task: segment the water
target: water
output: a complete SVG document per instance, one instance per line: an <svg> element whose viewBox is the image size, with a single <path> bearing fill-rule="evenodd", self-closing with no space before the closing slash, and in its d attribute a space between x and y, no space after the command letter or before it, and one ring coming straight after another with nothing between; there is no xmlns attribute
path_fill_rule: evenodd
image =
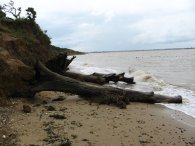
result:
<svg viewBox="0 0 195 146"><path fill-rule="evenodd" d="M181 95L183 98L183 104L164 104L169 108L181 111L195 118L195 49L187 49L183 50L170 50L148 51L120 52L98 53L92 53L84 55L77 56L71 65L71 70L77 72L85 74L92 74L93 72L106 73L118 73L125 72L127 77L133 76L136 82L136 85L127 85L124 83L120 82L116 84L110 84L113 86L126 89L132 89L142 91L153 91L159 94L175 96L176 95Z"/></svg>

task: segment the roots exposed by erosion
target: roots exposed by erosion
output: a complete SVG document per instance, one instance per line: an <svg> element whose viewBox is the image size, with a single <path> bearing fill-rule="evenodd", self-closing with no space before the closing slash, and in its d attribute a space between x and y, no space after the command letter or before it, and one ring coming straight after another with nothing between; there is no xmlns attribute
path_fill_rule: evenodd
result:
<svg viewBox="0 0 195 146"><path fill-rule="evenodd" d="M46 66L53 71L59 74L63 74L64 72L68 70L68 67L71 62L77 57L75 56L74 55L71 59L67 59L67 54L59 54L59 55L53 58L46 63Z"/></svg>

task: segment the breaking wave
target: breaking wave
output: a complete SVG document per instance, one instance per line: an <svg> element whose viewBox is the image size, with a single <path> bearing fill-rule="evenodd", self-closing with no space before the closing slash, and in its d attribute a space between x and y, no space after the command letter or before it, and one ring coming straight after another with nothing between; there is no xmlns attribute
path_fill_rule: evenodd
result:
<svg viewBox="0 0 195 146"><path fill-rule="evenodd" d="M153 91L156 93L164 95L168 95L172 96L181 95L183 98L183 104L162 104L169 108L183 112L195 118L195 110L191 110L195 108L195 94L193 91L169 84L164 81L163 80L148 72L141 70L133 68L129 68L128 72L126 72L125 76L130 77L134 77L134 79L136 83L135 85L126 85L128 84L121 82L116 83L118 84L111 83L110 86L126 89L131 89L141 91ZM109 73L119 73L122 71L110 68L96 67L91 64L84 63L80 62L76 62L78 63L71 65L70 70L74 72L77 72L88 75L93 73L95 72L108 74Z"/></svg>

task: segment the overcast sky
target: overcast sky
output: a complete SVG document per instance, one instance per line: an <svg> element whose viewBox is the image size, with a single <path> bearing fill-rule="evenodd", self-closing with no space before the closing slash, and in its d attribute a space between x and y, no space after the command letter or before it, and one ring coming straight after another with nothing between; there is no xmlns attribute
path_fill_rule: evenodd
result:
<svg viewBox="0 0 195 146"><path fill-rule="evenodd" d="M30 6L35 8L37 12L37 21L43 30L47 30L48 35L50 36L53 44L62 47L66 47L81 51L86 51L131 50L165 48L195 47L195 0L14 0L16 5L20 6L24 9ZM9 2L9 0L0 0L1 4Z"/></svg>

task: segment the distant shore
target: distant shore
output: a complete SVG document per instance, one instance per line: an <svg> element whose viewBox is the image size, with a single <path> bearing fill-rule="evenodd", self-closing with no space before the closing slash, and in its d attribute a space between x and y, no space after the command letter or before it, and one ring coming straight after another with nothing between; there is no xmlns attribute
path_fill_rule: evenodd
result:
<svg viewBox="0 0 195 146"><path fill-rule="evenodd" d="M166 50L164 51L169 50L186 50L195 49L194 47L192 48L173 48L159 49L147 49L135 50L137 49L133 50L127 50L113 51L101 51L87 52L85 53L107 53L122 52L137 52L141 51L139 52L144 51L161 51Z"/></svg>

